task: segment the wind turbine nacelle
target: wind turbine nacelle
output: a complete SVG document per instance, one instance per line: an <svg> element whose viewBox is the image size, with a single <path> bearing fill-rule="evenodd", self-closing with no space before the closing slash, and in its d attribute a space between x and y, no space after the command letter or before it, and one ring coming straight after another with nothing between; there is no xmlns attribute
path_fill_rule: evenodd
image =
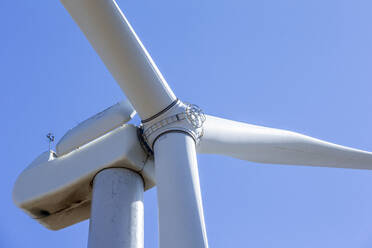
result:
<svg viewBox="0 0 372 248"><path fill-rule="evenodd" d="M69 130L61 139L56 146L56 151L59 156L66 154L84 145L112 130L119 126L124 124L131 120L136 113L129 101L122 101L93 116L77 125L77 126Z"/></svg>
<svg viewBox="0 0 372 248"><path fill-rule="evenodd" d="M137 127L132 125L124 124L105 134L104 135L69 152L59 155L51 151L44 152L29 165L19 176L16 181L13 191L13 202L30 216L49 229L56 230L69 226L86 219L90 217L90 213L92 182L96 174L105 168L118 167L126 168L137 172L143 177L145 190L149 189L155 185L153 160L148 160L148 157L143 150L137 136ZM77 144L81 142L72 142L68 144Z"/></svg>

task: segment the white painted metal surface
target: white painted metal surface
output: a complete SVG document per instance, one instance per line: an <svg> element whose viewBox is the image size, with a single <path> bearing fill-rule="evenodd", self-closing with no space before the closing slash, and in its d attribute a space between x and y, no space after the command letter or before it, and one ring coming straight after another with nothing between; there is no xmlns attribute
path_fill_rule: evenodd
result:
<svg viewBox="0 0 372 248"><path fill-rule="evenodd" d="M202 124L202 120L199 121L201 125L195 126L191 121L197 122L201 116L194 114L189 114L187 110L191 108L180 100L170 108L164 113L157 117L143 124L144 130L144 137L150 147L153 147L154 142L158 136L165 132L176 131L182 131L192 136L197 143L203 132Z"/></svg>
<svg viewBox="0 0 372 248"><path fill-rule="evenodd" d="M110 168L100 172L95 176L93 184L93 194L88 243L88 248L144 248L144 227L143 182L141 176L137 173L127 169L119 168Z"/></svg>
<svg viewBox="0 0 372 248"><path fill-rule="evenodd" d="M132 104L142 119L146 119L158 113L172 103L176 98L172 91L148 53L123 14L114 0L61 0L62 3L72 16L105 64L121 88L130 100Z"/></svg>
<svg viewBox="0 0 372 248"><path fill-rule="evenodd" d="M144 123L144 133L151 146L154 142L155 175L158 189L160 248L208 248L202 205L196 155L195 141L201 138L198 152L221 154L255 162L320 166L361 169L372 169L372 153L333 144L293 132L251 125L209 116L203 126L197 108L192 115L180 115L181 103L174 105L176 98L148 53L114 0L60 0L84 33L137 111L142 120L155 117ZM115 108L104 112L103 119L93 117L67 133L57 146L58 156L53 153L45 153L38 157L18 178L13 191L14 202L28 214L50 229L56 230L73 224L89 217L91 201L91 182L95 176L89 242L89 248L104 247L143 248L143 190L155 185L153 163L141 148L137 138L136 127L129 125L119 126L131 118L133 110L129 108L123 111ZM125 167L116 169L111 167Z"/></svg>
<svg viewBox="0 0 372 248"><path fill-rule="evenodd" d="M29 215L34 218L46 227L50 229L57 230L89 218L90 213L91 191L91 183L95 175L100 171L106 168L115 167L124 167L140 173L145 181L145 189L149 189L155 185L153 160L149 160L141 147L137 138L137 128L131 125L124 125L91 142L86 145L63 156L57 157L46 152L41 155L22 172L17 179L13 189L13 202Z"/></svg>
<svg viewBox="0 0 372 248"><path fill-rule="evenodd" d="M181 133L171 133L163 134L155 143L154 147L155 167L155 172L157 184L157 188L159 212L159 230L160 248L204 248L208 247L202 204L195 147L195 143L191 136Z"/></svg>
<svg viewBox="0 0 372 248"><path fill-rule="evenodd" d="M56 151L58 156L66 154L86 144L116 128L126 123L132 119L136 112L131 105L129 101L122 101L93 116L77 125L77 126L69 130L59 141L56 146Z"/></svg>
<svg viewBox="0 0 372 248"><path fill-rule="evenodd" d="M228 120L207 115L204 127L204 134L201 140L198 148L198 152L203 153L209 153L225 155L245 160L263 163L282 164L319 166L343 168L364 169L372 169L372 153L343 146L334 144L290 131L264 127Z"/></svg>

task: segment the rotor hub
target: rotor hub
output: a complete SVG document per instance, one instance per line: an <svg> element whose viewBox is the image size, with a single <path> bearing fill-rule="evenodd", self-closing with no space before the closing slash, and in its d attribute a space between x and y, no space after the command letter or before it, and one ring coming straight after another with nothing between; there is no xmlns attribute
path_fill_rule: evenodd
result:
<svg viewBox="0 0 372 248"><path fill-rule="evenodd" d="M157 139L162 135L166 133L173 132L181 132L190 135L194 140L196 144L198 144L203 134L203 123L205 122L206 118L202 110L197 105L191 104L186 104L177 99L177 102L172 104L170 108L154 118L149 121L142 122L141 126L143 139L147 144L150 149L153 149L154 144Z"/></svg>

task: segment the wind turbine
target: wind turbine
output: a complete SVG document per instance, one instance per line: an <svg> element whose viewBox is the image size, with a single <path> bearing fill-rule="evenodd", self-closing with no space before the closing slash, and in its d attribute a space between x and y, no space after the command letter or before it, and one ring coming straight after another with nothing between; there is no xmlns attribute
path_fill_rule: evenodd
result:
<svg viewBox="0 0 372 248"><path fill-rule="evenodd" d="M126 124L135 113L129 103L121 103L95 116L68 132L57 145L57 153L51 152L44 153L29 166L20 176L15 185L14 194L15 203L43 224L52 229L59 229L87 218L91 216L89 247L143 247L143 214L142 191L156 185L158 189L160 247L209 247L205 228L197 167L196 153L222 154L240 159L264 163L289 164L345 168L372 169L372 153L333 144L292 132L251 125L206 115L195 105L182 103L174 94L114 0L61 0L88 39L128 98L142 120L142 126L137 128Z"/></svg>

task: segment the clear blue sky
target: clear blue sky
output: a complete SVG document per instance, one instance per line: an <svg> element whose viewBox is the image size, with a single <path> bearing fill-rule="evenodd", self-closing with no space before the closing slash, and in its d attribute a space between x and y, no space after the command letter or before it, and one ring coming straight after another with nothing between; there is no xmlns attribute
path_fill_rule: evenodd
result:
<svg viewBox="0 0 372 248"><path fill-rule="evenodd" d="M372 151L372 29L371 0L314 0L310 1L298 0L248 0L129 1L119 0L118 2L174 91L183 100L197 104L210 114L255 124L292 130L340 144ZM0 214L0 248L31 247L87 247L88 221L56 232L45 229L14 206L11 197L12 188L17 176L35 157L49 148L44 135L52 130L58 139L70 128L92 115L125 98L117 85L72 19L57 0L41 1L0 1L1 38L0 42L1 114L0 129L2 133L0 141L1 157L0 190L1 199ZM199 156L199 164L206 223L210 247L216 248L237 247L271 248L329 248L372 247L372 171L269 165L262 165L219 156ZM156 189L145 192L145 248L158 247Z"/></svg>

